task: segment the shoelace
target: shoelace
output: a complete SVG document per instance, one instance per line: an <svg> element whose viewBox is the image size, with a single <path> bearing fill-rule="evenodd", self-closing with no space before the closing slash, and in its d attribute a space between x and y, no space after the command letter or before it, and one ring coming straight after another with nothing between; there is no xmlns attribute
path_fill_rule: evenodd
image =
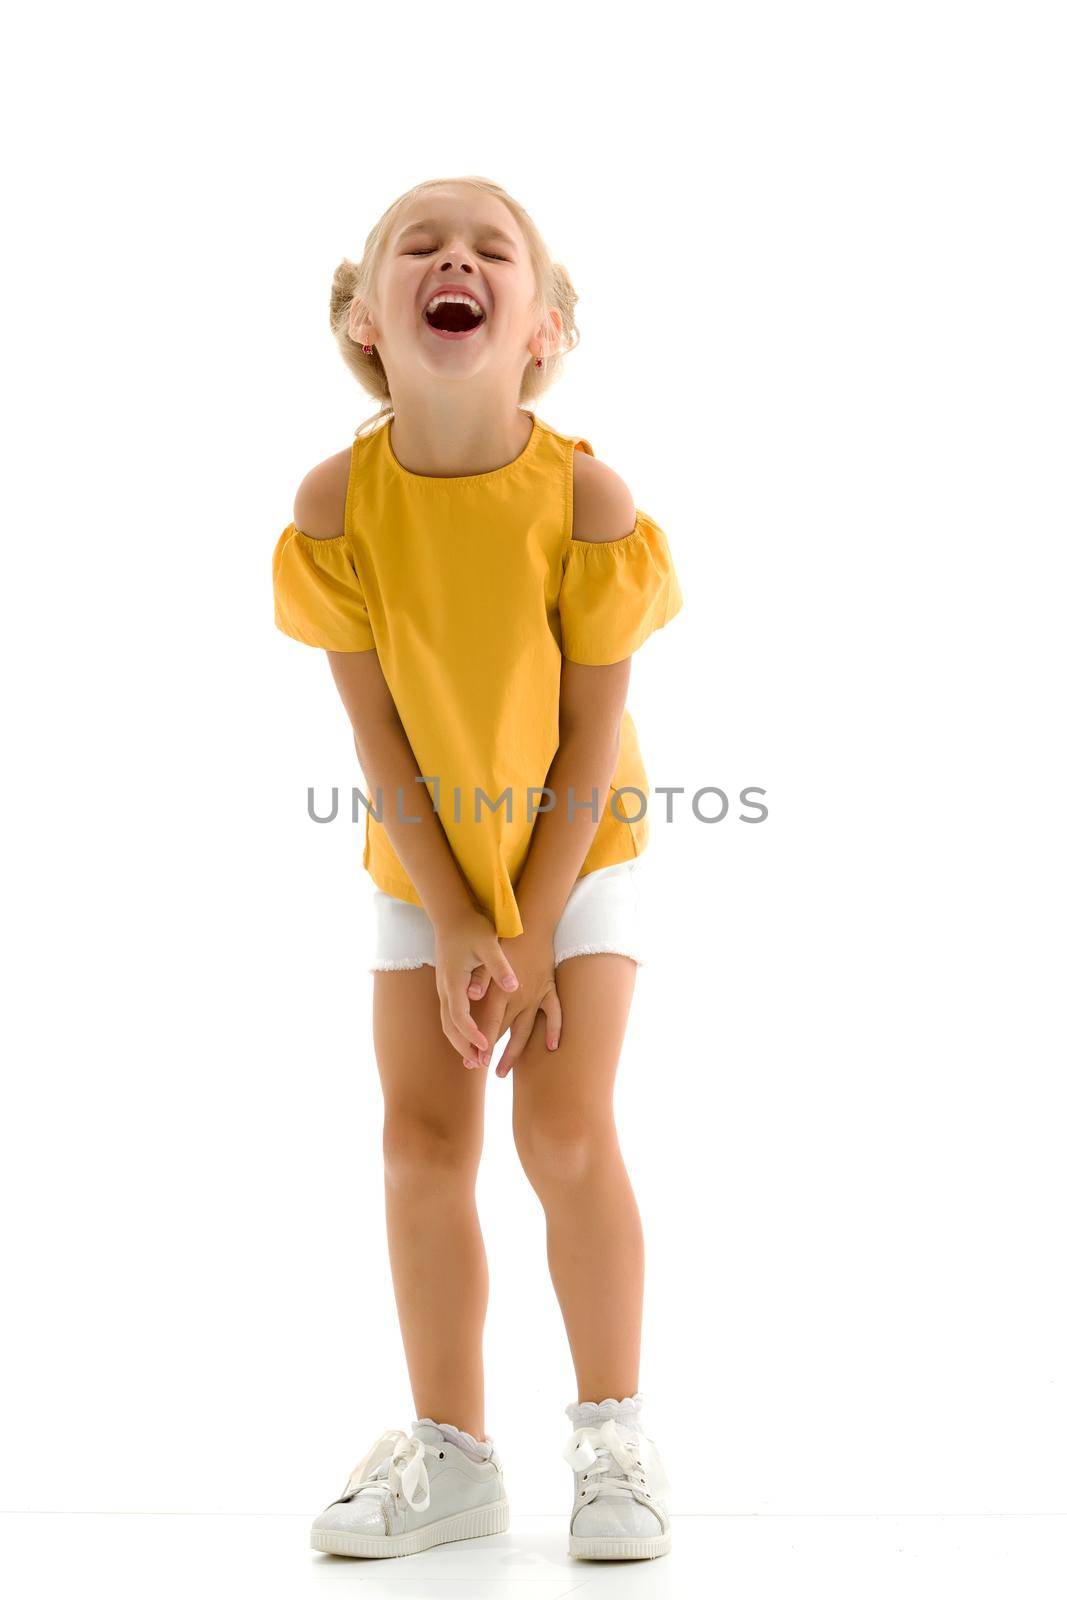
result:
<svg viewBox="0 0 1067 1600"><path fill-rule="evenodd" d="M586 1479L600 1492L609 1489L615 1493L631 1494L635 1487L646 1493L644 1466L641 1456L640 1436L631 1430L624 1436L614 1418L609 1418L597 1429L583 1428L573 1433L563 1453L565 1459L573 1470L583 1472Z"/></svg>
<svg viewBox="0 0 1067 1600"><path fill-rule="evenodd" d="M429 1479L424 1460L425 1448L423 1441L409 1436L403 1430L395 1429L384 1432L350 1474L342 1499L347 1500L363 1489L377 1489L396 1495L402 1494L405 1501L414 1510L423 1510L430 1502ZM424 1496L420 1501L415 1498L421 1488Z"/></svg>

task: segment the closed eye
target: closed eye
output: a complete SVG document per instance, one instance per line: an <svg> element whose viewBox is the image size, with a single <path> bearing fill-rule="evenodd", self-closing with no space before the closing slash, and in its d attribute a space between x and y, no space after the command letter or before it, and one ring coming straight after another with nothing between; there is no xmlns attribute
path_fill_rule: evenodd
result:
<svg viewBox="0 0 1067 1600"><path fill-rule="evenodd" d="M485 258L500 261L507 261L511 258L508 258L487 252L480 252ZM418 250L406 252L409 256L421 256L432 253L432 250Z"/></svg>

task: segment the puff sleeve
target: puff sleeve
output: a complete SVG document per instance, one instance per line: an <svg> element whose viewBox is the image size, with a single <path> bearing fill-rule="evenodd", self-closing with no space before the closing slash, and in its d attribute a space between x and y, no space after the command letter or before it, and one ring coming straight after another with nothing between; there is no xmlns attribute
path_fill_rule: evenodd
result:
<svg viewBox="0 0 1067 1600"><path fill-rule="evenodd" d="M629 657L650 635L674 617L682 608L682 596L665 534L651 517L638 509L634 530L620 538L606 541L572 540L566 549L559 601L562 655L581 664L608 665Z"/></svg>
<svg viewBox="0 0 1067 1600"><path fill-rule="evenodd" d="M363 651L376 647L364 595L345 535L321 540L304 533L291 522L280 535L273 553L273 583L276 627L291 637L308 645L343 652Z"/></svg>

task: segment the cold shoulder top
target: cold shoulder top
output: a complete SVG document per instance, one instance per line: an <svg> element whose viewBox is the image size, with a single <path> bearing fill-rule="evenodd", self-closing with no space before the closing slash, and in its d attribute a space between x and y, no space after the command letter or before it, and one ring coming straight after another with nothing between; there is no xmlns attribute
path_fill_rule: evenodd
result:
<svg viewBox="0 0 1067 1600"><path fill-rule="evenodd" d="M561 657L592 666L624 660L681 610L682 596L665 534L648 514L638 509L633 530L611 541L573 539L573 450L595 454L585 438L561 434L531 412L532 429L521 455L497 470L469 476L435 477L408 472L392 454L391 422L355 439L351 450L343 532L332 539L316 539L289 523L272 551L276 626L305 645L343 653L374 649L458 867L500 937L516 937L524 931L514 891L525 862L546 778L558 747ZM618 759L607 796L598 796L599 825L578 875L637 856L647 845L649 784L629 710L623 713ZM379 889L418 906L420 896L394 850L371 793L366 815L362 863Z"/></svg>

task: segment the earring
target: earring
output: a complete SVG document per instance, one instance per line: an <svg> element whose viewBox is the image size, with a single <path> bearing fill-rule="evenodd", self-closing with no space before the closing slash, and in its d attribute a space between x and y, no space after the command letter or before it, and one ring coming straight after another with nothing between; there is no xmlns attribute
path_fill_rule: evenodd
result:
<svg viewBox="0 0 1067 1600"><path fill-rule="evenodd" d="M539 368L543 366L543 362L541 356L537 357L535 362L535 366Z"/></svg>
<svg viewBox="0 0 1067 1600"><path fill-rule="evenodd" d="M373 346L369 344L364 344L362 347L364 353L368 354L372 353Z"/></svg>

